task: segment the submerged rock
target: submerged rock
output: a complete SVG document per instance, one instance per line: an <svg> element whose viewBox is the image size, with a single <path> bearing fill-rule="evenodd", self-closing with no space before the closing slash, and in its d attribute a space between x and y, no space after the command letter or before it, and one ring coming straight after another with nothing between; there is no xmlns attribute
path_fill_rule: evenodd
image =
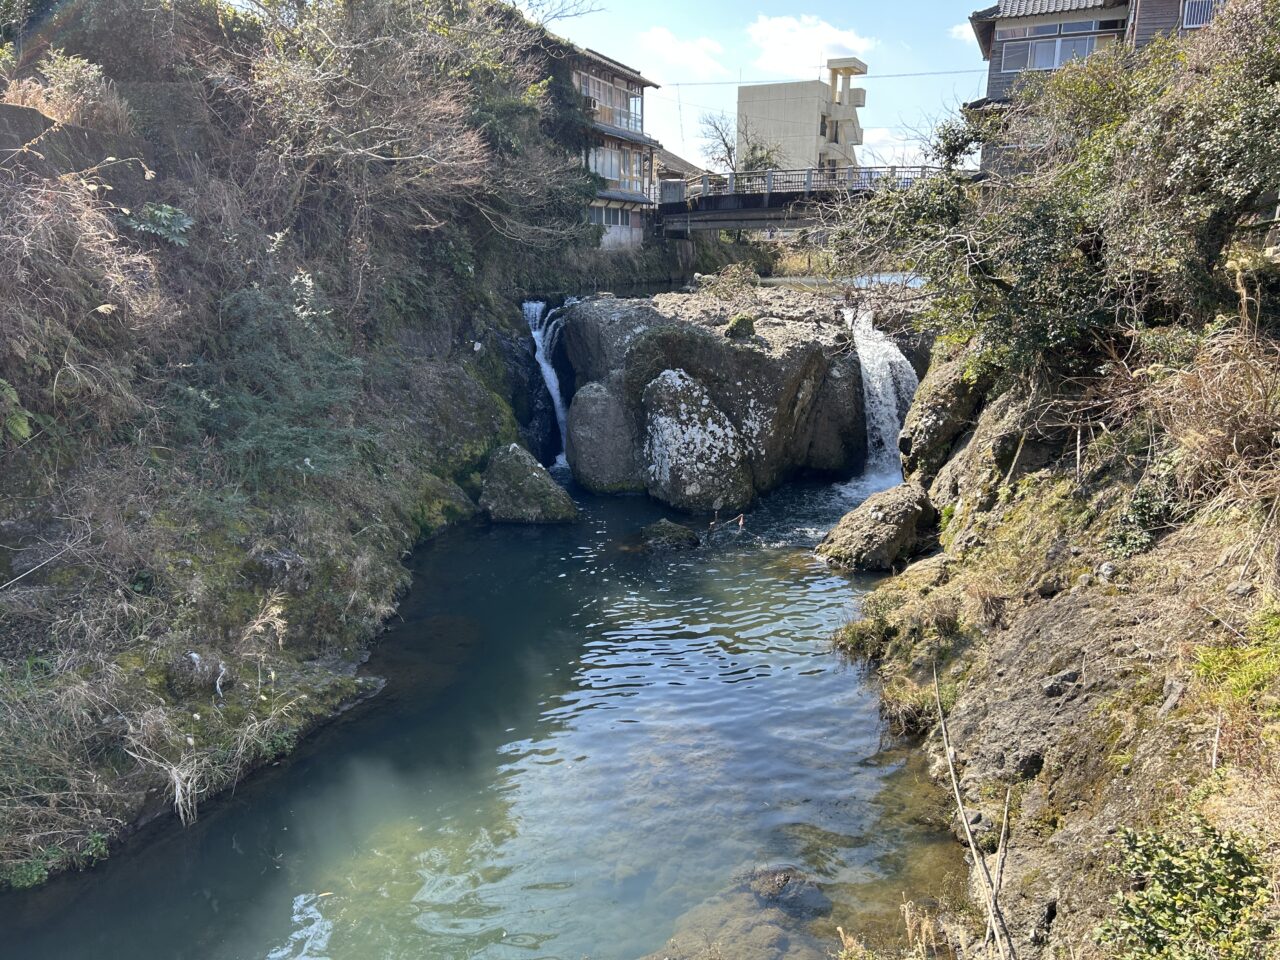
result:
<svg viewBox="0 0 1280 960"><path fill-rule="evenodd" d="M701 544L699 536L692 530L687 527L664 518L642 529L640 536L646 548L652 551L671 551L695 549Z"/></svg>
<svg viewBox="0 0 1280 960"><path fill-rule="evenodd" d="M514 443L493 453L483 477L480 506L493 521L525 523L564 522L578 519L578 509L568 494L529 452Z"/></svg>
<svg viewBox="0 0 1280 960"><path fill-rule="evenodd" d="M712 401L705 388L682 370L664 370L645 389L642 400L645 420L644 447L646 489L653 496L680 509L696 512L742 509L750 503L754 490L742 439L732 422Z"/></svg>
<svg viewBox="0 0 1280 960"><path fill-rule="evenodd" d="M771 866L752 870L738 877L730 888L696 906L677 921L675 934L664 946L644 960L829 960L830 954L826 944L804 931L808 921L830 914L832 903L813 878L790 866Z"/></svg>
<svg viewBox="0 0 1280 960"><path fill-rule="evenodd" d="M817 553L832 563L859 571L888 571L911 557L919 546L924 532L935 520L935 511L924 490L914 483L904 483L874 495L844 516L817 548Z"/></svg>

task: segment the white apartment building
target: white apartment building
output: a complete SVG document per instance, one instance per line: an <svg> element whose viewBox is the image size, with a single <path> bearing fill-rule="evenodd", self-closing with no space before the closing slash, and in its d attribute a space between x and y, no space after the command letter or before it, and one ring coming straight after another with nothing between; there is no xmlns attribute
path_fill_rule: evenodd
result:
<svg viewBox="0 0 1280 960"><path fill-rule="evenodd" d="M747 133L755 143L779 146L781 153L779 167L783 169L831 169L857 165L855 150L864 140L857 109L865 106L865 89L851 87L852 77L866 75L867 65L856 57L830 59L826 64L830 83L819 80L751 85L738 87L738 106L739 156L745 155Z"/></svg>

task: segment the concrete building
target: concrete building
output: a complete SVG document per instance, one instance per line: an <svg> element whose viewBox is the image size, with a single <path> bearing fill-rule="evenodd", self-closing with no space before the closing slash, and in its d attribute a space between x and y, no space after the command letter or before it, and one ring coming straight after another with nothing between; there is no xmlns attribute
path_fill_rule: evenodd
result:
<svg viewBox="0 0 1280 960"><path fill-rule="evenodd" d="M827 169L856 166L855 147L863 143L863 134L857 110L865 105L865 89L851 87L851 78L867 74L867 65L856 57L829 59L827 66L830 83L820 80L752 85L738 87L738 155L745 156L748 136L754 143L780 147L781 156L778 166L782 169Z"/></svg>
<svg viewBox="0 0 1280 960"><path fill-rule="evenodd" d="M591 116L595 142L584 159L588 167L605 181L588 212L591 222L603 227L601 247L607 249L634 248L642 244L655 210L655 156L661 145L644 132L644 93L646 88L658 86L633 69L592 50L573 47L571 52L574 85L581 93Z"/></svg>

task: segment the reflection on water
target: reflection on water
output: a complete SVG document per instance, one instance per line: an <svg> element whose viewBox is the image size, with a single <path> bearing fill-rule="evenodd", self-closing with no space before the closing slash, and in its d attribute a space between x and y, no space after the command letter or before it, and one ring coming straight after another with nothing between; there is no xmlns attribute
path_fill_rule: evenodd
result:
<svg viewBox="0 0 1280 960"><path fill-rule="evenodd" d="M862 583L833 573L810 557L812 539L851 505L858 488L796 488L770 499L696 553L651 557L635 549L634 533L662 512L643 498L586 499L583 522L569 527L456 530L418 553L413 592L368 669L389 679L385 694L312 739L295 759L252 780L186 832L169 828L101 868L33 895L0 898L6 957L72 960L365 958L631 960L662 947L679 924L759 864L791 863L816 878L832 905L826 915L797 921L796 937L834 937L834 927L893 926L901 891L954 866L953 849L922 811L923 777L902 752L883 752L874 694L829 649L829 635L851 612Z"/></svg>

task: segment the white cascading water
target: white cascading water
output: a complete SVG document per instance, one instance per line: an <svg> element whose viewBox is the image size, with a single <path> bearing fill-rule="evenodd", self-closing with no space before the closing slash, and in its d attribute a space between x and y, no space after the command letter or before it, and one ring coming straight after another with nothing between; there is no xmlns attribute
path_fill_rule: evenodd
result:
<svg viewBox="0 0 1280 960"><path fill-rule="evenodd" d="M565 456L566 426L566 411L558 377L551 360L551 352L554 345L554 338L562 322L560 308L547 312L545 303L541 301L526 301L521 307L535 345L535 356L552 401L560 438L560 451L557 456L556 466L568 466Z"/></svg>
<svg viewBox="0 0 1280 960"><path fill-rule="evenodd" d="M901 480L901 461L898 449L898 439L904 418L919 383L915 370L893 341L885 334L874 327L871 311L845 309L844 315L852 333L861 366L868 448L865 473L867 477L887 477L891 483Z"/></svg>

